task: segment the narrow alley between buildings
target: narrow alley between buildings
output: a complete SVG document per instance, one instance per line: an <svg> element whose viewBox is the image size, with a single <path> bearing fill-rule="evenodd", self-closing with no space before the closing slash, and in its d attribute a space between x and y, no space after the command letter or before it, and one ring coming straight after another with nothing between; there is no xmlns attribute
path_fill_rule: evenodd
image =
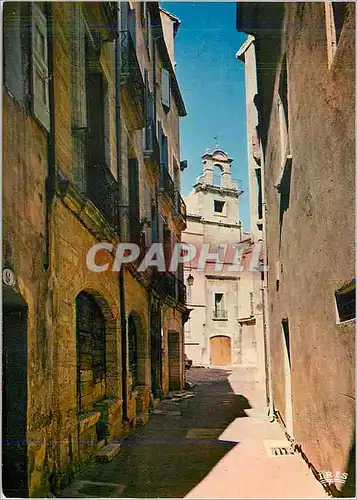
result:
<svg viewBox="0 0 357 500"><path fill-rule="evenodd" d="M274 455L268 448L289 446L277 422L270 423L264 405L264 389L243 372L196 367L187 372L187 380L193 385L192 389L171 393L152 413L150 421L143 427L135 429L120 441L121 447L116 457L108 463L95 462L87 466L79 477L57 496L68 497L179 498L318 498L327 497L322 487L313 476L299 454Z"/></svg>

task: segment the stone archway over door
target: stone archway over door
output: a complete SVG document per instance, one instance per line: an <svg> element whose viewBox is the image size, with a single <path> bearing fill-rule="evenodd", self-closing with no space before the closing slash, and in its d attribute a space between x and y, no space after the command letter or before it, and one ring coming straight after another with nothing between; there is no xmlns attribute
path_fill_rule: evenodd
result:
<svg viewBox="0 0 357 500"><path fill-rule="evenodd" d="M3 491L6 497L28 497L28 487L27 412L27 375L28 365L27 342L27 321L28 313L26 304L11 306L3 305L3 402L2 413L3 417L2 426L2 460L3 464L2 471L2 483Z"/></svg>
<svg viewBox="0 0 357 500"><path fill-rule="evenodd" d="M169 368L169 390L177 390L181 388L180 379L180 337L178 332L169 332L168 339L168 346Z"/></svg>
<svg viewBox="0 0 357 500"><path fill-rule="evenodd" d="M215 336L210 339L210 364L220 366L228 366L232 364L231 351L231 339L226 336Z"/></svg>

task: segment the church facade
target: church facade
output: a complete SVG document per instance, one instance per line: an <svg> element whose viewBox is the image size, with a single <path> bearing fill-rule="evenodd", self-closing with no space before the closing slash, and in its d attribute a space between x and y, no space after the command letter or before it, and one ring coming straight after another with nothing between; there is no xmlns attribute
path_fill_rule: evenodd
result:
<svg viewBox="0 0 357 500"><path fill-rule="evenodd" d="M249 371L250 375L261 380L264 372L264 344L262 330L262 302L260 286L261 282L260 273L252 270L253 247L250 233L244 232L239 216L239 200L243 192L232 178L231 165L233 161L226 153L217 147L214 151L206 150L202 157L203 169L192 190L185 200L187 208L187 227L182 236L182 241L195 247L197 251L196 257L185 265L185 283L187 287L187 307L191 309L190 318L185 326L185 354L193 360L193 366L231 367L241 367ZM202 254L205 254L205 264L202 270Z"/></svg>

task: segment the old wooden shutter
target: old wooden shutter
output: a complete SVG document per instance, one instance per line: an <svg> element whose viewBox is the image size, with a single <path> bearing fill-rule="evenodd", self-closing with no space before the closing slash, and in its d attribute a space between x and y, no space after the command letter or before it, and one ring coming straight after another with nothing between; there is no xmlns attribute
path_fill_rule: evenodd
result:
<svg viewBox="0 0 357 500"><path fill-rule="evenodd" d="M3 62L4 66L4 84L9 93L22 105L26 107L29 89L28 84L29 55L28 46L27 31L22 24L22 20L27 18L27 5L21 2L5 2L3 6L3 50L4 58Z"/></svg>
<svg viewBox="0 0 357 500"><path fill-rule="evenodd" d="M50 129L50 113L49 106L48 83L48 56L47 33L47 19L37 4L33 1L32 6L32 93L33 97L32 101L33 113L37 120L49 131Z"/></svg>

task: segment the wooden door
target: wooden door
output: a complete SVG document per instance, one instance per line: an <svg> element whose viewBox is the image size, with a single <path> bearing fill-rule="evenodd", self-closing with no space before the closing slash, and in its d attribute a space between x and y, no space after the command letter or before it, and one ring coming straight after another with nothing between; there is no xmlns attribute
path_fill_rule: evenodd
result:
<svg viewBox="0 0 357 500"><path fill-rule="evenodd" d="M16 308L4 307L3 312L3 365L2 432L2 486L5 497L28 497L28 484L27 435L27 308Z"/></svg>
<svg viewBox="0 0 357 500"><path fill-rule="evenodd" d="M210 364L220 366L227 366L231 365L231 338L224 336L215 336L210 339Z"/></svg>

